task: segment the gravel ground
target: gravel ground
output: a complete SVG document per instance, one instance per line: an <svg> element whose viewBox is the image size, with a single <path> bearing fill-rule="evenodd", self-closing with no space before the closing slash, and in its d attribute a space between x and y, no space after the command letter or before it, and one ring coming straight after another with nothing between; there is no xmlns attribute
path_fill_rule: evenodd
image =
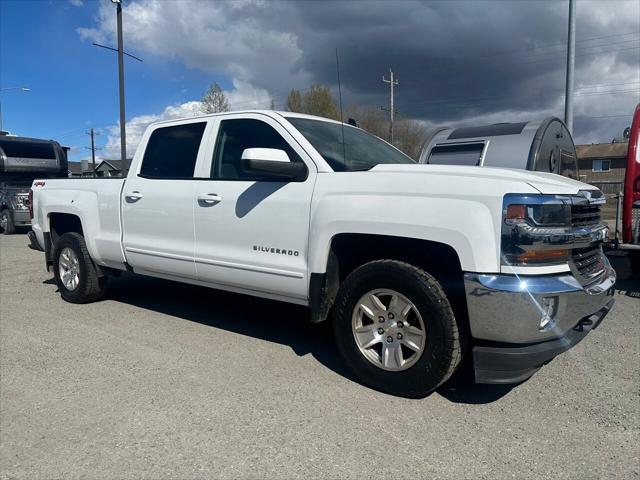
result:
<svg viewBox="0 0 640 480"><path fill-rule="evenodd" d="M467 384L445 388L423 400L407 400L375 392L355 382L336 356L327 325L308 325L304 308L141 277L126 276L113 282L109 300L89 305L70 305L61 300L44 266L43 254L26 249L26 236L0 237L0 478L382 478L638 478L640 474L640 278L630 276L621 259L615 259L621 279L615 308L600 327L571 351L557 358L526 382L513 388Z"/></svg>

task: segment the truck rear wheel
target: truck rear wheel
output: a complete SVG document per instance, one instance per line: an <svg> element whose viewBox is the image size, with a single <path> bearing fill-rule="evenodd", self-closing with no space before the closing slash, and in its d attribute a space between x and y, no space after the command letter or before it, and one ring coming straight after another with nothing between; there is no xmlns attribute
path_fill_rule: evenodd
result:
<svg viewBox="0 0 640 480"><path fill-rule="evenodd" d="M464 333L457 325L451 306L442 288L435 278L423 270L407 263L391 260L381 260L368 263L354 270L341 285L334 307L333 328L339 350L347 364L363 383L375 389L392 394L414 398L424 397L433 391L453 374L462 359L461 337Z"/></svg>
<svg viewBox="0 0 640 480"><path fill-rule="evenodd" d="M72 303L86 303L99 300L104 296L106 289L106 277L100 276L94 263L90 257L83 236L77 233L65 233L59 238L54 248L54 274L56 283L63 299Z"/></svg>
<svg viewBox="0 0 640 480"><path fill-rule="evenodd" d="M13 220L9 211L5 209L0 212L0 231L5 235L10 235L15 233L15 226Z"/></svg>

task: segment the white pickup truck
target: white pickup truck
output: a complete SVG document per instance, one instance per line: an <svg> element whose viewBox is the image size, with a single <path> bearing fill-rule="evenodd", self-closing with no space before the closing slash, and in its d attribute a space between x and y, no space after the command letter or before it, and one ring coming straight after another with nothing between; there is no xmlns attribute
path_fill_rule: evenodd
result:
<svg viewBox="0 0 640 480"><path fill-rule="evenodd" d="M52 268L62 299L79 304L103 298L108 277L126 271L309 306L313 323L331 318L339 353L362 382L379 390L410 397L424 397L448 379L466 358L473 366L477 383L510 383L522 381L560 353L569 349L600 323L612 306L615 274L600 248L608 230L600 223L601 192L591 186L556 175L505 169L417 164L391 145L357 128L329 120L286 112L250 111L155 123L146 130L125 179L96 179L36 180L32 185L33 246L45 251L47 268Z"/></svg>

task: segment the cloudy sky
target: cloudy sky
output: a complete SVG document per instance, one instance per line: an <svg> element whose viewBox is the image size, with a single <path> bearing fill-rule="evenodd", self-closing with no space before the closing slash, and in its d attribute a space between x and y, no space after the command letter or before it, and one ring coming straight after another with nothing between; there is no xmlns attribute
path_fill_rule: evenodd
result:
<svg viewBox="0 0 640 480"><path fill-rule="evenodd" d="M291 88L304 90L314 83L328 84L337 92L335 48L339 49L344 105L386 105L389 87L381 81L392 67L397 78L396 105L400 114L435 125L479 124L542 118L551 115L563 116L568 1L376 1L236 1L232 2L124 0L125 49L145 61L126 60L128 147L132 152L149 121L198 114L198 102L209 83L217 80L227 92L233 109L268 108L272 100L281 109ZM33 92L2 93L5 128L15 133L56 138L75 147L72 158L86 157L84 129L99 128L103 156L118 157L116 54L91 46L92 42L115 46L115 6L109 1L1 1L0 6L0 86L27 85ZM577 0L576 84L574 134L577 143L605 142L622 133L640 96L640 1Z"/></svg>

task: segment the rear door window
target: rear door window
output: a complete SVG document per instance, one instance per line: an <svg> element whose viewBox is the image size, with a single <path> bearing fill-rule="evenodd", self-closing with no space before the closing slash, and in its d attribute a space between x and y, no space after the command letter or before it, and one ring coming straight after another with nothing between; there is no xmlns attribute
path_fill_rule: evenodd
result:
<svg viewBox="0 0 640 480"><path fill-rule="evenodd" d="M284 138L270 125L262 121L254 119L231 119L221 121L214 153L214 157L212 165L211 178L223 180L258 180L255 176L243 170L241 158L245 149L252 148L265 148L276 149L285 151L290 160L294 162L302 162L299 156Z"/></svg>
<svg viewBox="0 0 640 480"><path fill-rule="evenodd" d="M159 128L153 131L147 145L142 162L140 173L141 177L162 179L171 178L193 178L199 149L207 122L199 122Z"/></svg>

